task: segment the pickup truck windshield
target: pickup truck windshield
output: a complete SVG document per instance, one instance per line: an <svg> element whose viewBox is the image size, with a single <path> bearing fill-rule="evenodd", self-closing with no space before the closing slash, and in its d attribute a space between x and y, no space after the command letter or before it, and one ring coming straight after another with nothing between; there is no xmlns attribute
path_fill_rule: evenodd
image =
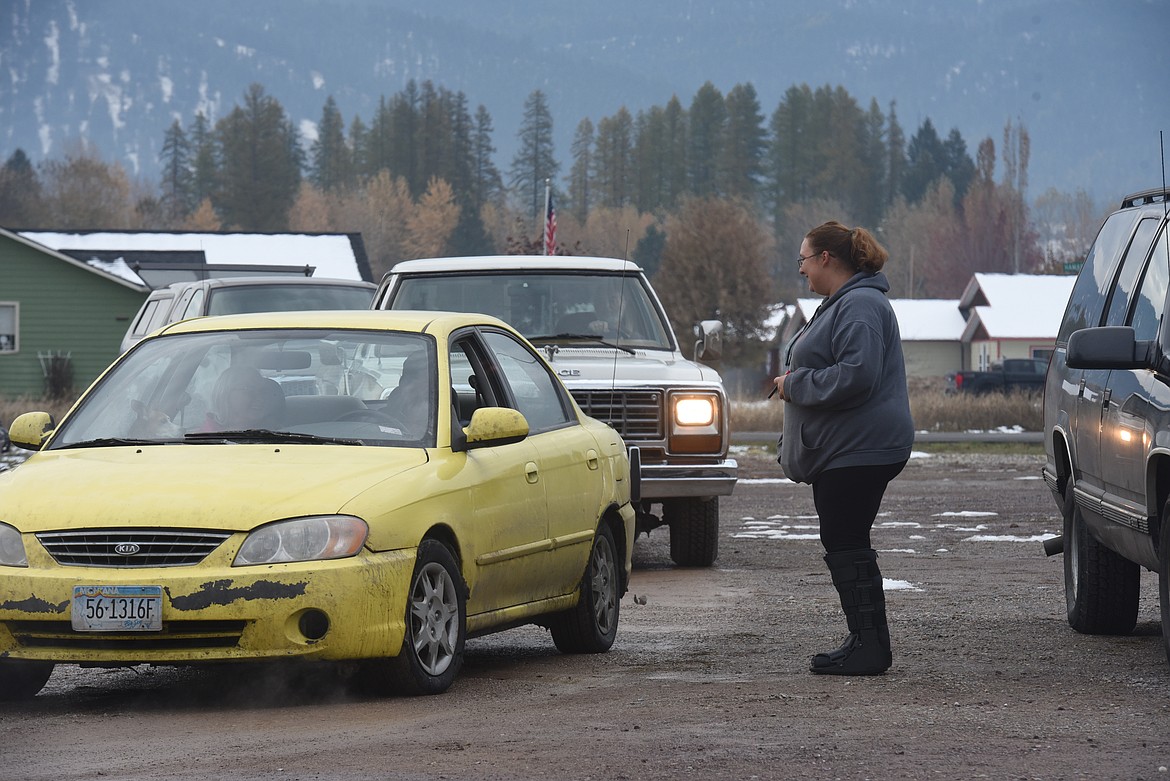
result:
<svg viewBox="0 0 1170 781"><path fill-rule="evenodd" d="M599 338L625 348L672 350L671 338L662 314L639 279L628 275L536 272L521 270L516 272L448 275L438 274L403 277L390 306L397 310L415 309L487 313L510 323L528 338L539 342L576 343L588 347Z"/></svg>

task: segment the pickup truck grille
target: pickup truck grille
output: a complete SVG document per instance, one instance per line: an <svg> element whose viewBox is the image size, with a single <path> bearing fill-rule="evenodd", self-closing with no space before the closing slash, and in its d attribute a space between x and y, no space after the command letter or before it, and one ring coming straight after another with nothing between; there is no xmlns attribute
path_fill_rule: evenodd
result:
<svg viewBox="0 0 1170 781"><path fill-rule="evenodd" d="M663 419L663 392L655 390L645 391L589 390L577 389L570 391L578 404L586 414L611 426L628 442L661 440L664 436Z"/></svg>
<svg viewBox="0 0 1170 781"><path fill-rule="evenodd" d="M61 565L129 568L143 567L189 566L197 564L232 534L227 532L156 529L152 530L122 530L92 529L64 532L49 532L37 534L37 538L55 560Z"/></svg>

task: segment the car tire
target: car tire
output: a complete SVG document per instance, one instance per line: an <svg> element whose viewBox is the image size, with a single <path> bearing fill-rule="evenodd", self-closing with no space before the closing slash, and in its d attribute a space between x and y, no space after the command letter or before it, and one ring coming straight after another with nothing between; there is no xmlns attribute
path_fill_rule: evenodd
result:
<svg viewBox="0 0 1170 781"><path fill-rule="evenodd" d="M1126 635L1132 632L1136 624L1139 601L1140 567L1101 544L1090 532L1074 499L1074 479L1070 476L1066 482L1062 506L1064 550L1064 575L1068 624L1078 632L1086 634Z"/></svg>
<svg viewBox="0 0 1170 781"><path fill-rule="evenodd" d="M50 662L19 660L1 660L0 665L0 701L9 702L31 699L41 691L53 672L54 664Z"/></svg>
<svg viewBox="0 0 1170 781"><path fill-rule="evenodd" d="M664 501L663 517L670 530L670 557L678 566L711 567L717 558L719 538L719 506L718 497L710 499L690 498Z"/></svg>
<svg viewBox="0 0 1170 781"><path fill-rule="evenodd" d="M549 626L556 648L563 653L602 653L609 650L615 640L619 618L621 593L619 565L612 531L602 522L595 535L588 561L581 581L579 601L576 607L553 617Z"/></svg>
<svg viewBox="0 0 1170 781"><path fill-rule="evenodd" d="M353 688L362 693L420 695L440 694L450 687L461 668L466 637L466 589L454 557L447 546L436 540L424 540L419 547L405 606L405 630L402 648L396 657L363 663Z"/></svg>

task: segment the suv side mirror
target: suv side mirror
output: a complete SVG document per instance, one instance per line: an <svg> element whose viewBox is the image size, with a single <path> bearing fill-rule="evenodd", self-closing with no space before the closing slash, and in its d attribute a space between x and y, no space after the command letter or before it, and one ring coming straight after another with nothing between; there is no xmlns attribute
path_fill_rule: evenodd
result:
<svg viewBox="0 0 1170 781"><path fill-rule="evenodd" d="M1070 335L1066 353L1066 366L1076 369L1137 369L1148 368L1151 342L1135 340L1135 330L1129 326L1107 326L1077 330Z"/></svg>
<svg viewBox="0 0 1170 781"><path fill-rule="evenodd" d="M722 347L723 323L717 320L704 320L694 326L694 331L696 338L694 354L696 360L718 360L722 354Z"/></svg>

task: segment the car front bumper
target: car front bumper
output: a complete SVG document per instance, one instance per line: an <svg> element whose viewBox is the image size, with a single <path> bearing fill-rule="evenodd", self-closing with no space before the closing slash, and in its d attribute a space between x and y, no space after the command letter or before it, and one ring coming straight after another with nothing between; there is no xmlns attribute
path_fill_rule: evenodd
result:
<svg viewBox="0 0 1170 781"><path fill-rule="evenodd" d="M362 554L348 559L231 568L229 561L209 556L201 565L189 567L116 569L58 566L42 549L29 551L29 568L0 567L0 658L115 665L163 664L303 658L334 660L394 656L400 651L404 634L405 605L416 554L414 549ZM77 631L71 626L71 603L74 586L161 586L162 631L105 632Z"/></svg>

